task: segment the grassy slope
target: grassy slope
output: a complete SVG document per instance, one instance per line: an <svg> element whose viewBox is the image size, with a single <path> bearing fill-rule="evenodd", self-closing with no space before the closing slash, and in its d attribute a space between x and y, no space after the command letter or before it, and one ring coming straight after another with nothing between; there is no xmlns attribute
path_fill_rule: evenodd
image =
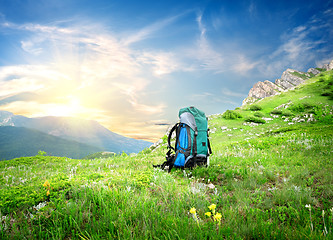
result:
<svg viewBox="0 0 333 240"><path fill-rule="evenodd" d="M152 151L148 149L136 155L123 155L105 159L83 160L39 156L0 162L0 191L1 229L0 238L5 239L197 239L219 239L223 238L238 239L328 239L333 237L333 187L332 169L333 147L332 101L326 96L320 96L323 89L327 89L330 71L323 76L311 79L304 85L292 91L262 100L256 104L263 109L259 111L267 119L276 106L291 102L292 115L287 122L281 115L265 124L256 126L243 125L245 119L258 113L245 108L236 110L243 118L232 120L226 120L220 115L212 116L209 122L213 149L210 166L186 171L176 170L170 174L151 167L150 165L162 162L166 151L165 143ZM216 212L221 213L221 221L216 221L204 214L209 211L208 205L217 204ZM306 120L305 122L290 124L295 117ZM306 115L312 114L316 121L307 122ZM189 212L191 207L196 207L196 218ZM311 205L311 216L309 209L304 205ZM47 179L50 185L44 183Z"/></svg>

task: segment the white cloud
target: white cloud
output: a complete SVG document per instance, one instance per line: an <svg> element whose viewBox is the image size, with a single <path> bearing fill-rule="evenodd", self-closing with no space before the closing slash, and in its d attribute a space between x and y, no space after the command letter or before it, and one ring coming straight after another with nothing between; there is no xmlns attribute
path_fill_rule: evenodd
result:
<svg viewBox="0 0 333 240"><path fill-rule="evenodd" d="M281 56L285 57L288 61L295 61L301 56L307 53L317 45L316 42L313 42L307 39L307 37L309 33L309 31L305 31L305 28L302 27L302 31L299 30L298 26L292 33L284 36L284 41L282 45L280 45L278 49L273 53L272 57Z"/></svg>
<svg viewBox="0 0 333 240"><path fill-rule="evenodd" d="M226 88L223 88L221 92L222 92L223 95L233 97L237 97L244 98L248 95L246 94L245 94L237 92L232 91Z"/></svg>
<svg viewBox="0 0 333 240"><path fill-rule="evenodd" d="M170 52L161 52L163 51L155 52L149 52L145 51L138 55L136 59L143 65L147 65L151 68L154 75L159 76L182 70L184 72L185 68L174 53Z"/></svg>
<svg viewBox="0 0 333 240"><path fill-rule="evenodd" d="M215 96L211 93L207 92L203 92L203 93L196 94L192 94L190 97L191 100L195 100L202 99L210 97L214 97Z"/></svg>
<svg viewBox="0 0 333 240"><path fill-rule="evenodd" d="M197 22L200 33L200 36L197 42L197 45L192 53L189 53L192 57L197 59L199 62L199 67L206 70L211 70L216 72L217 73L225 71L224 59L220 53L212 48L212 47L206 36L206 29L202 21L202 14L197 15Z"/></svg>
<svg viewBox="0 0 333 240"><path fill-rule="evenodd" d="M153 23L143 28L138 31L136 31L132 34L129 35L123 39L122 39L121 43L127 46L133 43L139 42L148 38L153 37L154 33L160 30L173 23L182 16L188 13L186 12L183 14L177 15L166 18Z"/></svg>
<svg viewBox="0 0 333 240"><path fill-rule="evenodd" d="M306 31L306 26L299 26L295 28L294 31L295 33L299 33L304 31L305 29Z"/></svg>
<svg viewBox="0 0 333 240"><path fill-rule="evenodd" d="M24 92L34 92L44 90L49 88L51 84L59 84L58 79L66 79L64 75L53 69L48 66L40 65L18 65L16 66L5 66L0 68L0 82L1 86L0 91L0 96L4 96L18 94Z"/></svg>
<svg viewBox="0 0 333 240"><path fill-rule="evenodd" d="M249 71L253 69L258 65L258 61L250 60L244 55L242 54L233 54L235 55L231 61L233 65L231 67L232 70L240 74L247 74L248 72Z"/></svg>
<svg viewBox="0 0 333 240"><path fill-rule="evenodd" d="M4 97L19 94L23 92L38 92L38 96L48 97L47 102L36 101L32 102L12 102L0 107L16 113L20 111L30 116L35 115L73 114L77 116L97 119L107 126L111 125L113 129L120 124L126 129L126 116L135 116L137 121L146 121L147 116L153 120L157 120L166 107L165 103L157 99L146 102L140 98L145 92L151 81L146 75L152 68L157 76L169 73L178 69L178 63L173 63L173 54L165 52L149 52L146 56L144 51L139 52L124 43L113 33L108 32L101 27L96 32L96 25L62 27L33 24L18 25L7 22L4 26L20 32L24 32L25 37L21 41L21 47L33 57L40 54L42 60L47 59L37 65L5 66L0 68L0 96ZM149 37L150 31L155 31L175 20L171 18L156 24L139 38ZM70 96L76 96L80 105L75 107L76 111L74 111L73 102L59 99L66 99Z"/></svg>
<svg viewBox="0 0 333 240"><path fill-rule="evenodd" d="M248 8L248 13L249 11L250 16L256 16L257 12L257 6L256 5L252 0Z"/></svg>
<svg viewBox="0 0 333 240"><path fill-rule="evenodd" d="M43 49L39 47L40 48L35 48L33 42L29 41L21 41L21 46L23 50L34 55L38 55L42 53Z"/></svg>
<svg viewBox="0 0 333 240"><path fill-rule="evenodd" d="M257 66L259 62L251 60L246 54L246 51L242 51L241 46L239 46L232 43L223 42L220 38L218 43L210 41L209 37L207 35L207 28L203 22L203 18L202 14L199 14L196 19L200 35L197 40L196 45L190 49L187 50L186 55L188 58L196 60L195 64L187 68L194 70L202 70L211 71L217 74L227 72L234 72L238 74L246 74ZM216 30L220 18L214 18L212 24Z"/></svg>
<svg viewBox="0 0 333 240"><path fill-rule="evenodd" d="M133 98L134 99L129 100L132 105L133 105L134 109L135 109L140 112L151 115L155 115L158 114L163 113L163 112L166 107L165 103L164 105L163 103L156 106L139 103L137 99Z"/></svg>
<svg viewBox="0 0 333 240"><path fill-rule="evenodd" d="M217 95L209 92L205 92L201 93L191 94L188 98L189 100L197 103L199 102L203 103L204 102L208 104L224 103L225 104L237 105L237 103L229 99L230 95L225 94L221 94ZM226 92L229 93L231 92ZM225 96L226 95L228 96Z"/></svg>
<svg viewBox="0 0 333 240"><path fill-rule="evenodd" d="M323 14L312 17L305 23L285 32L281 36L281 44L269 55L263 56L261 60L258 63L258 68L261 73L268 77L273 76L277 77L283 71L287 68L293 68L298 70L305 71L304 67L315 61L320 67L323 59L329 59L333 58L333 55L331 50L333 46L331 41L328 41L329 36L332 36L333 32L331 26L333 22L331 16L329 14L323 13Z"/></svg>

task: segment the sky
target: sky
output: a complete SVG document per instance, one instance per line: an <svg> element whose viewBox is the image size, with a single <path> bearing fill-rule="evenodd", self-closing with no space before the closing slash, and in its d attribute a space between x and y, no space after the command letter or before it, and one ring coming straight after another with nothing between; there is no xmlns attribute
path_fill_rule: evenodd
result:
<svg viewBox="0 0 333 240"><path fill-rule="evenodd" d="M333 0L327 0L287 0L272 1L184 0L141 0L0 0L0 109L28 117L65 116L95 120L112 131L125 136L155 142L164 135L169 125L177 122L179 108L195 106L209 115L220 113L240 106L255 82L267 80L274 82L288 68L304 71L311 67L319 67L333 59Z"/></svg>

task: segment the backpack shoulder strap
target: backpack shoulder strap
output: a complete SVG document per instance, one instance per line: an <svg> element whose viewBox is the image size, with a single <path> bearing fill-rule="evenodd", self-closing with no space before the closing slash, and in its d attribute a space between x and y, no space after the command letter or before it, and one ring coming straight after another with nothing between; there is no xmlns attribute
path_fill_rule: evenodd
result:
<svg viewBox="0 0 333 240"><path fill-rule="evenodd" d="M176 123L172 128L169 133L168 138L168 147L170 150L168 151L173 150L175 151L175 148L171 146L171 141L172 133L178 128L179 124L180 123Z"/></svg>
<svg viewBox="0 0 333 240"><path fill-rule="evenodd" d="M176 130L178 129L179 123L176 123L172 128L169 133L168 138L168 149L169 149L167 153L166 154L166 161L159 165L153 165L153 167L157 167L162 169L162 170L167 166L169 166L169 172L170 172L174 162L174 154L172 154L172 149L175 153L175 147L172 147L171 145L171 141L172 133ZM177 145L177 141L176 139L176 143Z"/></svg>

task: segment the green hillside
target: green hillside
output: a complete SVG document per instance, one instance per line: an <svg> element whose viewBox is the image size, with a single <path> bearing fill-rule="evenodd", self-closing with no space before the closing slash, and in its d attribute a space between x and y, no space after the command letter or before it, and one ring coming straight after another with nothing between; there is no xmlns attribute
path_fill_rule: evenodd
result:
<svg viewBox="0 0 333 240"><path fill-rule="evenodd" d="M254 104L228 111L223 114L210 116L209 123L213 154L210 158L210 166L184 170L175 169L170 173L153 168L152 164L163 162L166 151L165 136L163 143L153 149L147 149L136 155L119 155L108 158L85 159L77 160L65 158L39 156L22 158L0 162L0 215L1 239L333 239L333 105L332 94L333 70L308 80L303 84L290 91L264 99Z"/></svg>
<svg viewBox="0 0 333 240"><path fill-rule="evenodd" d="M64 139L54 136L46 134L36 130L20 127L0 126L0 160L9 159L25 156L32 156L36 155L40 151L44 151L53 156L65 156L73 158L81 158L87 155L101 150L100 148L81 143L74 141Z"/></svg>

